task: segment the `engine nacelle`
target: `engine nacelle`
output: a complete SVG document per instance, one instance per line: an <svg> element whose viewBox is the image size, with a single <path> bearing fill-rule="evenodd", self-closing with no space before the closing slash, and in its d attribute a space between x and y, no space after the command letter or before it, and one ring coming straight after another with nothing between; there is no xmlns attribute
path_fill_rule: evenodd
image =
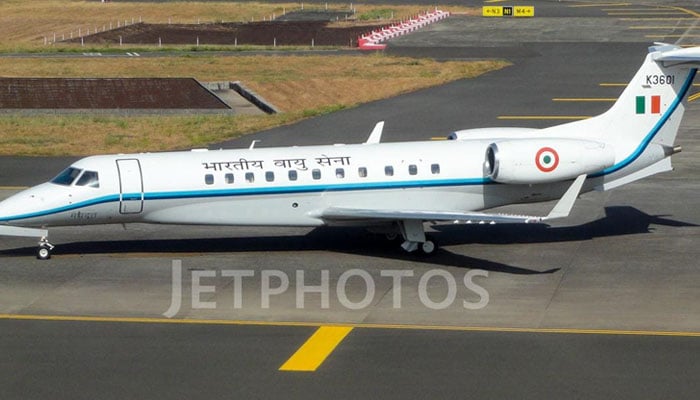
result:
<svg viewBox="0 0 700 400"><path fill-rule="evenodd" d="M549 139L519 139L498 141L489 145L486 152L485 173L491 179L499 183L518 184L529 184L546 183L573 179L582 174L589 174L598 172L614 164L616 155L610 145L593 141L555 138Z"/></svg>

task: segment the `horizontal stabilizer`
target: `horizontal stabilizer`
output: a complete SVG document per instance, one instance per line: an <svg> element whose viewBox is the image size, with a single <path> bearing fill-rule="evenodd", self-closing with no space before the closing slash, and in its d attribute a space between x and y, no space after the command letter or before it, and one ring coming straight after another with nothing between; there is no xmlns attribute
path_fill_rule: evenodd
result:
<svg viewBox="0 0 700 400"><path fill-rule="evenodd" d="M677 46L672 46L668 45L664 46L652 47L651 50L655 50L659 52L653 56L654 61L659 61L676 64L700 64L700 47L685 48L681 48Z"/></svg>

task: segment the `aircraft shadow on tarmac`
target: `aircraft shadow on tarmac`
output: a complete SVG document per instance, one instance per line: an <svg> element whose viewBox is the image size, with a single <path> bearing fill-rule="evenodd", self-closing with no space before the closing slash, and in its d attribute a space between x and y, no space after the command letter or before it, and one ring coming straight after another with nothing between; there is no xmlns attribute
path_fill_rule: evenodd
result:
<svg viewBox="0 0 700 400"><path fill-rule="evenodd" d="M470 268L519 275L548 274L557 272L559 268L539 270L520 267L454 253L442 248L431 257L421 257L401 251L397 241L390 242L380 235L369 234L363 228L335 228L325 227L315 229L302 236L275 236L220 238L95 241L76 242L59 244L54 251L55 255L130 253L225 253L248 252L327 251L399 260L418 261L431 265ZM652 224L676 227L697 226L693 224L646 214L634 208L625 207L606 207L606 217L582 225L566 227L551 227L542 224L458 225L440 225L433 227L436 231L431 234L436 241L444 246L474 243L497 245L540 243L552 243L570 241L586 241L594 238L647 233L653 231ZM25 247L0 251L0 256L32 256L36 247Z"/></svg>

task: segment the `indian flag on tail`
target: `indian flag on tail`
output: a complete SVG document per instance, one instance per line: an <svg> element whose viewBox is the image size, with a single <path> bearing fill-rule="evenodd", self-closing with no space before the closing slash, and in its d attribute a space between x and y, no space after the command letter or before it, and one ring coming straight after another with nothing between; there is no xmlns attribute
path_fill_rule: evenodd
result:
<svg viewBox="0 0 700 400"><path fill-rule="evenodd" d="M636 114L644 114L648 113L653 114L661 114L661 99L659 95L654 95L652 96L636 96ZM646 106L650 103L650 109Z"/></svg>

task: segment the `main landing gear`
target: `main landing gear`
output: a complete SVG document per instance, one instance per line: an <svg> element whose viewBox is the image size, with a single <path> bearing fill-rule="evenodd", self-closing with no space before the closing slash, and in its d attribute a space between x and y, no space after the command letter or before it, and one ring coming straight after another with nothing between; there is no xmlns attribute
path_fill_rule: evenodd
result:
<svg viewBox="0 0 700 400"><path fill-rule="evenodd" d="M405 220L399 222L400 233L404 240L401 246L406 252L418 252L418 254L427 256L435 253L438 248L437 245L431 237L425 234L423 223L421 220Z"/></svg>
<svg viewBox="0 0 700 400"><path fill-rule="evenodd" d="M51 253L55 246L50 243L46 237L42 237L38 244L37 255L37 259L42 260L47 260L51 258Z"/></svg>

